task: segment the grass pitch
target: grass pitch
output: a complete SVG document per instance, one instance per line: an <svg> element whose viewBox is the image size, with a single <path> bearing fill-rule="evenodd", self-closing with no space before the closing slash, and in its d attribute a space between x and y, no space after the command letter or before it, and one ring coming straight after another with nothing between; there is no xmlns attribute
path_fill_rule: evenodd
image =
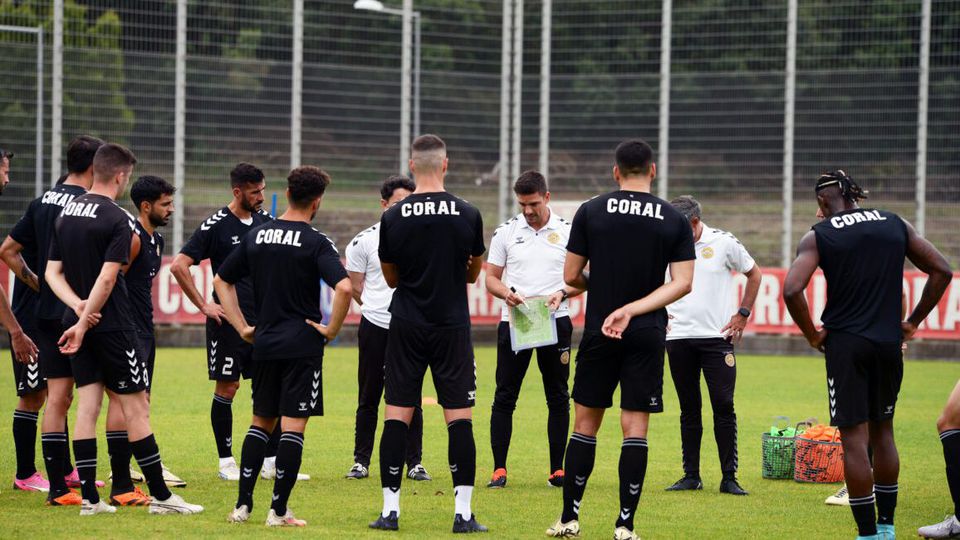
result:
<svg viewBox="0 0 960 540"><path fill-rule="evenodd" d="M382 506L376 450L369 480L349 481L342 477L352 463L353 428L356 399L356 348L328 348L324 371L325 417L313 419L308 427L302 470L313 478L296 486L289 504L310 525L304 530L266 530L262 524L269 506L272 483L260 480L251 523L231 526L224 520L236 497L236 485L216 478L216 454L208 419L213 384L207 380L204 353L201 349L162 349L158 354L152 421L165 464L189 483L178 493L207 509L200 516L149 516L144 508L121 509L117 514L80 518L77 508L45 508L43 495L10 490L15 467L10 414L16 405L10 369L0 371L0 431L3 435L0 470L5 486L0 493L0 536L7 538L68 536L100 538L318 536L336 538L449 537L453 511L451 479L447 466L447 435L439 407L425 406L424 464L435 479L425 483L404 482L400 533L377 533L366 528ZM849 508L824 506L823 499L840 486L799 484L788 480L774 481L761 479L760 435L778 414L798 421L811 416L828 419L823 362L818 358L739 357L736 402L739 424L740 480L751 496L739 498L717 493L720 477L709 409L706 404L701 470L705 485L703 492L674 494L662 491L681 475L677 396L667 375L664 392L666 411L651 420L649 467L636 520L637 532L645 538L854 538L856 531ZM539 538L560 513L561 491L547 486L546 408L537 368L531 367L515 415L507 489L490 491L484 487L493 466L489 446L489 414L494 385L495 351L491 348L477 348L479 390L474 422L478 453L478 475L473 508L494 538ZM896 418L896 434L901 454L900 501L896 516L899 535L911 537L918 526L938 521L951 510L935 421L960 372L956 363L908 361ZM621 437L617 409L611 409L599 437L596 465L582 505L581 520L584 538L610 538L618 509L617 467ZM236 459L250 416L249 385L244 383L234 405ZM100 430L99 478L109 475L105 441ZM435 395L429 379L425 384L425 395Z"/></svg>

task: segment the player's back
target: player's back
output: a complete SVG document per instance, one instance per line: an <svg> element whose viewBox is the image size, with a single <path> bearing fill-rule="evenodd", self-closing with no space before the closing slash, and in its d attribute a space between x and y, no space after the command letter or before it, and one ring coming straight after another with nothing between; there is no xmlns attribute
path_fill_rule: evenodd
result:
<svg viewBox="0 0 960 540"><path fill-rule="evenodd" d="M78 197L66 205L55 226L55 236L51 242L50 260L62 260L64 276L75 293L81 298L88 298L105 262L128 263L131 240L135 229L133 217L109 198L98 194L88 193ZM133 329L132 312L123 274L118 271L116 283L101 311L101 321L91 331L112 331ZM76 321L76 315L70 310L66 310L65 324L69 325Z"/></svg>
<svg viewBox="0 0 960 540"><path fill-rule="evenodd" d="M895 342L901 339L902 282L907 240L906 224L895 214L881 210L858 208L841 212L814 225L820 264L828 285L827 301L822 319L827 330L846 331L879 342Z"/></svg>
<svg viewBox="0 0 960 540"><path fill-rule="evenodd" d="M446 192L412 194L385 212L381 220L379 255L382 262L396 265L399 275L399 283L393 296L390 310L392 315L419 325L435 327L462 327L470 324L466 290L466 276L469 258L481 256L484 251L482 218L478 210L467 202Z"/></svg>
<svg viewBox="0 0 960 540"><path fill-rule="evenodd" d="M689 223L666 201L644 192L620 190L599 196L583 204L576 214L572 225L568 251L589 259L589 297L587 302L586 329L599 332L604 319L614 310L648 295L663 284L666 269L671 262L694 259L692 233ZM661 309L632 319L629 328L666 327L666 309Z"/></svg>

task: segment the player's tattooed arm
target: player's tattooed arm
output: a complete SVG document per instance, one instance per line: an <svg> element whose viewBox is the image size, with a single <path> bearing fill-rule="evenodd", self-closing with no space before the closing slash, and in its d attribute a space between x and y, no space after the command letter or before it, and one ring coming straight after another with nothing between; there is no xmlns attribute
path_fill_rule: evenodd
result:
<svg viewBox="0 0 960 540"><path fill-rule="evenodd" d="M919 325L939 302L952 280L952 272L949 264L940 251L927 240L918 234L916 230L904 220L907 230L907 258L920 270L929 276L923 290L919 301L911 314L903 323L903 340L908 340L912 338Z"/></svg>
<svg viewBox="0 0 960 540"><path fill-rule="evenodd" d="M308 319L304 322L314 328L328 340L333 340L339 332L345 319L349 307L352 294L352 286L349 278L343 278L334 286L334 296L332 304L331 312L328 324L324 325Z"/></svg>
<svg viewBox="0 0 960 540"><path fill-rule="evenodd" d="M819 253L817 249L816 238L814 231L809 231L800 241L797 251L797 257L791 266L785 279L783 294L784 301L792 317L812 347L823 352L823 345L826 335L826 329L817 330L812 320L804 292L819 264Z"/></svg>
<svg viewBox="0 0 960 540"><path fill-rule="evenodd" d="M0 324L7 329L10 334L12 351L16 360L21 363L26 364L34 363L37 358L38 349L30 337L25 334L10 307L7 295L3 288L0 286Z"/></svg>
<svg viewBox="0 0 960 540"><path fill-rule="evenodd" d="M14 273L18 279L19 279L35 291L39 291L39 283L37 275L31 270L23 258L22 254L23 246L12 238L8 236L0 247L0 258Z"/></svg>
<svg viewBox="0 0 960 540"><path fill-rule="evenodd" d="M255 328L248 324L240 308L239 302L236 290L235 284L229 283L223 280L218 273L214 278L214 288L221 303L224 318L233 326L244 340L250 343L253 343Z"/></svg>
<svg viewBox="0 0 960 540"><path fill-rule="evenodd" d="M196 263L190 256L180 253L175 256L171 266L171 271L182 290L193 304L207 317L214 320L221 325L221 318L225 316L224 311L221 306L213 302L207 302L194 283L193 277L190 271L190 267Z"/></svg>

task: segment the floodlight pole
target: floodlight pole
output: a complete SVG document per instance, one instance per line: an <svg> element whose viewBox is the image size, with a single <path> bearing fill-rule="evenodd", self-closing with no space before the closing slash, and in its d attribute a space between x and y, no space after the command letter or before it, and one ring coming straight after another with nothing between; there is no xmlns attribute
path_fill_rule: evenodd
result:
<svg viewBox="0 0 960 540"><path fill-rule="evenodd" d="M36 94L35 155L35 196L39 197L43 191L43 89L43 51L44 43L42 26L32 27L0 25L0 31L17 33L32 34L36 35L36 71L37 89Z"/></svg>
<svg viewBox="0 0 960 540"><path fill-rule="evenodd" d="M61 173L63 93L63 45L64 23L64 0L54 0L53 11L53 35L52 68L51 111L51 186L55 184Z"/></svg>
<svg viewBox="0 0 960 540"><path fill-rule="evenodd" d="M176 188L174 199L175 211L173 215L173 252L177 254L182 246L184 231L184 216L185 212L183 196L185 181L185 155L186 91L187 19L187 0L177 0L176 23L175 82L174 160L174 184Z"/></svg>
<svg viewBox="0 0 960 540"><path fill-rule="evenodd" d="M658 150L657 163L657 180L658 184L657 193L660 198L664 199L668 197L669 177L669 138L670 116L671 70L672 12L672 0L663 0L662 5L660 78L659 113Z"/></svg>
<svg viewBox="0 0 960 540"><path fill-rule="evenodd" d="M789 0L788 5L785 74L784 132L783 139L784 147L782 181L782 215L781 266L785 268L789 267L792 257L793 225L793 193L795 101L796 60L798 5L798 0Z"/></svg>
<svg viewBox="0 0 960 540"><path fill-rule="evenodd" d="M917 231L922 237L925 233L926 209L927 168L929 89L931 20L931 0L923 0L922 5L920 44L917 132L916 183L916 216L915 223Z"/></svg>
<svg viewBox="0 0 960 540"><path fill-rule="evenodd" d="M303 70L304 8L304 0L294 0L293 17L292 75L291 88L291 123L290 146L290 168L300 167L302 160L302 104Z"/></svg>

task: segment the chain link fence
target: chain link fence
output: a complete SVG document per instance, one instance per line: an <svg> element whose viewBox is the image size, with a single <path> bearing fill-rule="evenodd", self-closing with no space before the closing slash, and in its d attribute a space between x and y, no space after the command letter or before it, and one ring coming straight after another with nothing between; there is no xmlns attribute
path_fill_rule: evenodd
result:
<svg viewBox="0 0 960 540"><path fill-rule="evenodd" d="M691 193L704 203L706 222L738 235L763 265L778 265L814 220L813 179L825 169L843 168L872 193L869 204L890 209L913 221L922 206L926 234L958 265L960 255L960 99L960 0L765 0L550 0L549 129L541 129L544 0L523 1L520 103L519 156L505 156L501 149L503 131L504 3L498 0L416 0L412 5L422 26L419 106L421 131L441 134L451 150L450 189L480 206L490 229L498 222L498 178L501 165L517 159L522 169L538 168L543 133L549 136L548 174L555 199L581 200L615 187L611 175L613 147L624 138L642 136L662 154L668 197ZM42 180L54 181L66 142L84 132L130 145L141 160L136 172L176 179L178 113L183 114L182 235L187 236L204 216L229 200L228 170L238 161L250 161L264 169L282 210L284 177L291 164L295 0L12 0L0 1L0 25L43 29ZM404 7L402 0L386 0L384 11L357 10L352 0L311 0L303 3L301 162L324 166L335 178L317 223L341 244L377 219L379 180L400 169L403 18L390 11ZM0 230L8 231L35 193L37 117L37 35L0 30L0 147L16 152L9 184L0 203ZM177 106L178 8L185 8L183 104ZM59 11L62 15L62 92L57 93L56 45ZM796 6L795 49L789 48L792 5ZM929 38L928 66L923 61L926 34ZM928 79L926 106L922 100L924 76ZM788 69L791 50L795 56L795 73ZM919 206L918 187L927 190ZM784 251L784 233L793 239Z"/></svg>

